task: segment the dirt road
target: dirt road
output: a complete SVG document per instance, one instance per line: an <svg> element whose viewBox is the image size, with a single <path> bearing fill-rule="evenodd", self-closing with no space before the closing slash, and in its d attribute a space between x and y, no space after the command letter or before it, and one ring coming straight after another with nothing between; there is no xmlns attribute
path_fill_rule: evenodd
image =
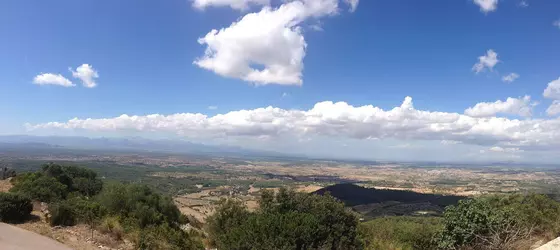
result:
<svg viewBox="0 0 560 250"><path fill-rule="evenodd" d="M72 249L54 240L44 236L13 226L4 223L0 223L0 249L5 250L36 250L34 249L43 250L70 250Z"/></svg>

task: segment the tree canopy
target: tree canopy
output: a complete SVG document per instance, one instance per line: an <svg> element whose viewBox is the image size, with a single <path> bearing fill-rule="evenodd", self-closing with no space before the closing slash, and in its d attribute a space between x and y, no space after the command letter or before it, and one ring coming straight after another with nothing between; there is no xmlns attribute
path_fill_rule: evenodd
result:
<svg viewBox="0 0 560 250"><path fill-rule="evenodd" d="M357 230L358 220L352 213L345 209L344 205L331 196L300 193L283 188L275 195L267 190L263 192L259 202L261 207L255 212L249 212L240 201L230 199L223 201L213 216L208 219L208 229L210 240L219 249L360 249L361 245L357 238Z"/></svg>

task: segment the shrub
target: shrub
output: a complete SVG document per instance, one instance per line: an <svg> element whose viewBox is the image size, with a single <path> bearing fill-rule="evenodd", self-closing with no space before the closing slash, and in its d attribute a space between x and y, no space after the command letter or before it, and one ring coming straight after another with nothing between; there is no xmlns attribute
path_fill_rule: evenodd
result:
<svg viewBox="0 0 560 250"><path fill-rule="evenodd" d="M124 234L124 230L119 221L119 217L105 217L101 223L100 227L100 231L104 233L109 234L116 239L121 240Z"/></svg>
<svg viewBox="0 0 560 250"><path fill-rule="evenodd" d="M12 179L13 186L10 190L10 192L16 192L24 194L32 199L46 202L50 202L60 200L65 198L68 193L67 187L63 184L57 181L55 178L46 176L41 173L25 173L19 175Z"/></svg>
<svg viewBox="0 0 560 250"><path fill-rule="evenodd" d="M66 201L62 201L54 203L49 205L49 213L50 215L49 222L51 226L72 226L76 224L78 220L75 208L73 206L70 202Z"/></svg>
<svg viewBox="0 0 560 250"><path fill-rule="evenodd" d="M29 216L31 212L33 207L31 203L30 199L20 194L8 193L0 193L0 221L7 222L20 222L24 220Z"/></svg>
<svg viewBox="0 0 560 250"><path fill-rule="evenodd" d="M470 247L478 249L510 249L515 241L529 237L532 232L532 228L527 228L519 221L511 207L493 207L491 202L486 198L474 198L460 201L457 206L453 206L447 207L444 216L444 227L439 237L438 244L440 248L447 249L455 249L459 247Z"/></svg>
<svg viewBox="0 0 560 250"><path fill-rule="evenodd" d="M222 201L215 214L208 219L208 232L211 243L219 249L360 249L361 245L357 238L357 228L358 222L356 217L345 209L344 205L328 195L323 196L310 194L300 193L285 189L281 189L277 195L264 191L260 200L260 207L255 213L248 212L240 201L230 200Z"/></svg>
<svg viewBox="0 0 560 250"><path fill-rule="evenodd" d="M560 203L544 195L538 194L531 194L527 195L517 194L512 195L498 195L487 197L486 198L494 209L507 210L511 212L520 226L527 228L533 228L537 234L549 234L555 238L560 232Z"/></svg>
<svg viewBox="0 0 560 250"><path fill-rule="evenodd" d="M85 196L91 196L95 195L101 191L103 182L97 178L97 173L92 170L86 168L74 166L64 166L52 163L44 164L42 168L44 175L54 178L59 182L65 185L70 192L76 191L80 193Z"/></svg>
<svg viewBox="0 0 560 250"><path fill-rule="evenodd" d="M97 198L102 206L106 208L108 213L120 216L130 222L141 228L151 225L156 225L166 223L172 225L180 223L180 212L170 197L163 196L155 192L147 186L138 184L131 184L127 185L118 183L111 183L104 188Z"/></svg>
<svg viewBox="0 0 560 250"><path fill-rule="evenodd" d="M366 249L424 249L429 250L437 248L437 243L434 238L441 227L441 218L433 217L405 217L396 216L392 217L379 218L360 224L359 231L362 240L363 240Z"/></svg>
<svg viewBox="0 0 560 250"><path fill-rule="evenodd" d="M135 244L138 249L163 250L185 250L204 249L204 246L190 234L181 230L174 229L165 223L160 225L150 225L140 231L135 239Z"/></svg>

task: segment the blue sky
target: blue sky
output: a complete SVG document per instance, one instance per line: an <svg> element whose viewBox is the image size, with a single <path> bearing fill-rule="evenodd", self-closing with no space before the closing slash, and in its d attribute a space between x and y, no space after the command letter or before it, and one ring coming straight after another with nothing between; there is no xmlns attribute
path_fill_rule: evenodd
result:
<svg viewBox="0 0 560 250"><path fill-rule="evenodd" d="M478 0L429 1L391 0L356 1L356 9L351 11L350 1L324 0L281 1L273 0L179 0L159 1L61 0L49 1L9 0L0 2L0 93L1 134L63 134L184 138L195 141L231 144L282 151L355 158L444 160L463 159L536 161L558 161L560 119L551 104L560 99L560 68L560 23L560 1ZM378 113L357 108L370 104L387 112L400 105L407 96L412 97L414 113ZM480 73L473 68L481 56L486 56ZM502 78L512 73L520 76L512 82L504 82ZM314 105L326 101L334 102L320 110ZM124 114L140 116L134 119L114 119ZM336 110L335 102L343 102L348 106ZM173 114L206 114L176 118ZM236 20L241 24L230 30L219 30L235 25ZM282 111L258 110L270 106ZM439 128L457 125L445 133ZM69 82L52 78L59 74ZM402 120L387 119L390 115L399 116ZM489 50L497 54L493 63ZM60 86L62 82L73 84L69 87ZM440 119L436 111L448 116ZM145 116L158 113L161 118ZM470 119L466 128L462 119ZM442 150L448 150L450 154L441 155ZM495 129L479 132L489 126ZM245 17L263 18L256 21ZM205 56L207 48L213 52ZM215 28L218 34L209 34Z"/></svg>

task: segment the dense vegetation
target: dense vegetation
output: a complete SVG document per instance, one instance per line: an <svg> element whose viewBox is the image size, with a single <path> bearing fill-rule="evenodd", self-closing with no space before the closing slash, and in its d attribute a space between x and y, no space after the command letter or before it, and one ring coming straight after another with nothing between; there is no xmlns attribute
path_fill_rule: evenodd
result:
<svg viewBox="0 0 560 250"><path fill-rule="evenodd" d="M249 212L241 202L231 199L223 201L214 215L209 218L207 227L211 243L219 249L361 249L361 245L357 237L358 220L352 213L345 209L344 205L331 196L310 195L303 193L299 193L286 189L281 189L275 196L272 192L263 191L260 201L260 206L257 211Z"/></svg>
<svg viewBox="0 0 560 250"><path fill-rule="evenodd" d="M50 163L44 165L41 172L30 172L21 174L12 179L13 189L10 191L24 194L35 200L46 202L51 202L65 199L69 193L76 192L84 196L93 196L100 192L102 188L102 181L97 179L97 175L94 171L84 168L73 166L63 166Z"/></svg>
<svg viewBox="0 0 560 250"><path fill-rule="evenodd" d="M360 225L360 236L364 243L366 249L502 249L529 249L536 239L550 240L560 235L560 204L546 196L534 194L528 195L516 194L512 195L494 195L462 200L456 205L448 206L442 218L424 217L396 217L378 218Z"/></svg>
<svg viewBox="0 0 560 250"><path fill-rule="evenodd" d="M20 222L26 219L30 214L33 208L30 199L20 194L8 193L0 193L0 221L7 222Z"/></svg>
<svg viewBox="0 0 560 250"><path fill-rule="evenodd" d="M437 244L433 238L442 229L442 222L441 218L435 217L418 217L396 216L378 218L361 224L359 229L360 237L364 243L365 249L371 250L376 249L427 249L425 250L437 249Z"/></svg>
<svg viewBox="0 0 560 250"><path fill-rule="evenodd" d="M532 236L539 236L546 239L550 239L558 236L560 232L560 203L553 200L543 195L521 195L517 194L505 196L490 196L460 201L458 205L449 207L444 214L443 229L441 233L437 238L439 247L447 249L462 247L469 247L475 249L511 249L522 244L530 244L526 240Z"/></svg>
<svg viewBox="0 0 560 250"><path fill-rule="evenodd" d="M188 222L186 218L182 216L170 197L164 196L141 184L103 183L92 170L74 166L64 166L50 163L44 165L40 171L21 174L12 179L13 187L9 193L2 193L0 197L0 218L14 218L22 219L30 213L32 208L29 198L49 203L49 221L50 225L70 226L80 223L89 224L92 229L96 227L102 231L110 234L117 238L127 237L133 241L139 249L203 249L201 242L190 234L182 230L180 226Z"/></svg>

